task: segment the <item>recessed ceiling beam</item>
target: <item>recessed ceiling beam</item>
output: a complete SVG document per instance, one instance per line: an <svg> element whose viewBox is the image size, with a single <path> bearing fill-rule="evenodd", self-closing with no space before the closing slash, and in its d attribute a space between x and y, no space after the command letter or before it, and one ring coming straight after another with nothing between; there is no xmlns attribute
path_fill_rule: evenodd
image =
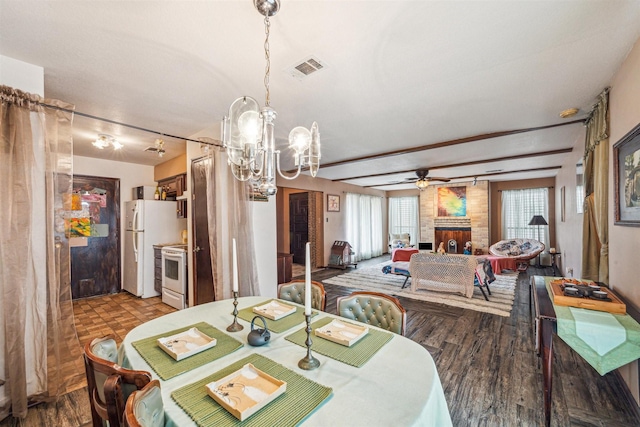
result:
<svg viewBox="0 0 640 427"><path fill-rule="evenodd" d="M579 123L583 125L584 121L582 119L550 125L535 127L488 133L431 144L407 148L359 157L328 163L324 163L320 166L324 169L335 166L352 163L375 159L388 157L446 147L473 142L489 139L519 134L575 124Z"/></svg>
<svg viewBox="0 0 640 427"><path fill-rule="evenodd" d="M454 180L459 179L479 177L492 176L510 174L532 172L560 169L563 167L561 166L549 166L551 167L536 168L530 169L514 170L499 172L480 174L475 174L462 176L452 177L448 179ZM372 185L362 186L363 188L382 187L396 185L400 185L405 184L404 182L398 182L390 184L390 183ZM415 182L405 182L408 184L412 184Z"/></svg>
<svg viewBox="0 0 640 427"><path fill-rule="evenodd" d="M560 149L542 152L530 153L518 155L507 156L495 158L465 162L451 164L431 166L427 167L430 171L440 169L476 165L485 163L489 163L527 158L569 153L574 149L571 148L564 149ZM395 175L403 173L415 172L416 168L413 168L408 170L389 172L341 178L331 180L331 181L338 182L367 178L377 177L382 176Z"/></svg>

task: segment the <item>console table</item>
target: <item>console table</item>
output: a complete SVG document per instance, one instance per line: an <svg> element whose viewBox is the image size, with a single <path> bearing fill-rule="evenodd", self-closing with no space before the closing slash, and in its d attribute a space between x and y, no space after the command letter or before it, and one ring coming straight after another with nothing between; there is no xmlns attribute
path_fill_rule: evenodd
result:
<svg viewBox="0 0 640 427"><path fill-rule="evenodd" d="M572 307L556 305L551 300L548 286L553 277L531 276L531 294L535 315L534 325L535 329L536 350L542 358L545 426L550 426L551 408L553 345L553 335L556 334L601 375L605 374L635 360L640 358L640 325L628 314L623 315Z"/></svg>

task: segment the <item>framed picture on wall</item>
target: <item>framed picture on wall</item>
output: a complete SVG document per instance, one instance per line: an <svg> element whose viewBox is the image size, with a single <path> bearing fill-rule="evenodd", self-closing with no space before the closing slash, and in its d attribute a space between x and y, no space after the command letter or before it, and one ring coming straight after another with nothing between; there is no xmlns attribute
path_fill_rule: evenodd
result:
<svg viewBox="0 0 640 427"><path fill-rule="evenodd" d="M327 195L327 211L330 212L339 212L340 210L340 196L338 195Z"/></svg>
<svg viewBox="0 0 640 427"><path fill-rule="evenodd" d="M640 226L640 123L619 141L613 146L614 166L614 198L615 204L614 208L615 220L614 225L631 226Z"/></svg>

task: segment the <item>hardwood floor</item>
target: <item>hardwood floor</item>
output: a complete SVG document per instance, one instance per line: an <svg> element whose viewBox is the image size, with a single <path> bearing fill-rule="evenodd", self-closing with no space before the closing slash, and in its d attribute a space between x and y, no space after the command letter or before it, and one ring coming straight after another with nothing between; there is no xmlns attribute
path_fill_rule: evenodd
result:
<svg viewBox="0 0 640 427"><path fill-rule="evenodd" d="M407 337L424 346L434 358L445 393L454 426L542 426L542 376L538 358L535 354L529 304L529 274L551 274L550 270L530 268L528 272L520 274L512 316L503 317L443 305L400 298L408 313ZM552 426L639 426L640 422L637 406L625 391L626 387L616 372L601 376L558 338L554 342L555 351ZM74 302L77 329L81 344L93 337L112 332L120 342L128 331L140 323L174 310L154 298L143 300L124 293ZM62 397L57 403L41 404L30 409L27 419L19 424L8 418L0 426L85 426L91 423L86 387L81 382L76 390ZM347 288L327 284L327 311L336 314L336 297L352 292ZM314 272L312 278L319 281L353 270L326 269ZM388 260L388 255L357 264L359 269ZM355 425L352 420L344 421L349 425Z"/></svg>
<svg viewBox="0 0 640 427"><path fill-rule="evenodd" d="M510 317L506 317L398 297L407 311L407 337L424 346L434 358L445 393L454 426L543 426L542 396L542 374L539 360L535 353L529 301L529 275L553 275L551 268L539 269L530 267L528 271L519 275L513 311ZM559 338L554 337L554 362L552 426L640 426L639 408L626 390L626 386L617 372L601 376ZM349 294L351 289L325 284L328 295L326 311L335 314L337 296ZM314 280L323 280L333 273L330 269L312 275ZM358 264L360 269L384 261L388 256Z"/></svg>

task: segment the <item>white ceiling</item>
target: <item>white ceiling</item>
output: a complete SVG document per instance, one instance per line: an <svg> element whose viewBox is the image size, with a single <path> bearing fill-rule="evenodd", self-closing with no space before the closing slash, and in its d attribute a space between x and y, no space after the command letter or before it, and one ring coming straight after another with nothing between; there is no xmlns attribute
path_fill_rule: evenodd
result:
<svg viewBox="0 0 640 427"><path fill-rule="evenodd" d="M298 125L310 126L315 119L321 127L323 164L494 132L545 126L564 122L557 114L568 107L581 108L577 118L585 118L597 95L607 86L640 34L640 1L325 1L282 0L282 9L271 21L271 106L277 110L276 136L283 147L289 130ZM75 104L80 112L184 138L216 125L236 97L249 94L264 104L264 22L249 0L217 1L0 1L0 54L44 67L46 96ZM412 153L320 169L319 177L339 179L428 167L434 175L469 181L475 175L480 179L505 180L554 176L566 153L499 161L491 159L571 148L585 136L582 125L576 124ZM97 151L89 144L99 132L117 136L126 148L113 159L154 165L184 151L184 141L164 136L168 153L163 159L141 150L153 144L158 135L78 116L74 120L74 154L108 158L114 153ZM324 63L326 68L299 81L285 70L312 55ZM414 176L411 171L402 174L347 180L358 185L379 186ZM378 187L386 190L413 187L413 183ZM455 167L444 166L482 160L487 162ZM486 172L503 169L499 175Z"/></svg>

